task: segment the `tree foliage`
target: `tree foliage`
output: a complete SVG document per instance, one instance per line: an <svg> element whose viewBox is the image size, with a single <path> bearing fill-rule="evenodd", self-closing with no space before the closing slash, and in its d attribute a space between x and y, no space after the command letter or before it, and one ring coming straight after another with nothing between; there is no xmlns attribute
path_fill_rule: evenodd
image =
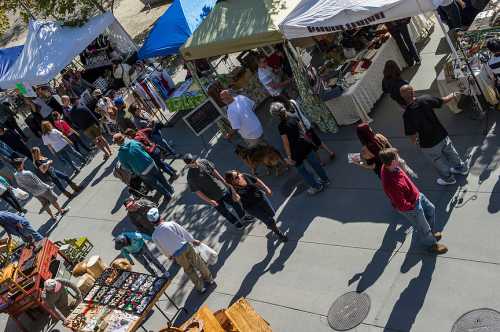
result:
<svg viewBox="0 0 500 332"><path fill-rule="evenodd" d="M43 19L54 19L62 22L66 25L81 25L86 22L88 18L113 7L114 0L0 0L0 34L9 28L9 22L6 15L9 11L18 14L26 21L30 18Z"/></svg>

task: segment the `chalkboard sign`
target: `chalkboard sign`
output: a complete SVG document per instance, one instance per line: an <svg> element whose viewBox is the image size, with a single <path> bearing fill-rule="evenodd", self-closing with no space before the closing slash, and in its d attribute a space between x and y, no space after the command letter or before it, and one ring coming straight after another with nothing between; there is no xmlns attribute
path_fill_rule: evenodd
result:
<svg viewBox="0 0 500 332"><path fill-rule="evenodd" d="M186 123L190 129L194 132L196 136L199 136L224 115L221 110L213 99L209 97L197 107L183 118Z"/></svg>

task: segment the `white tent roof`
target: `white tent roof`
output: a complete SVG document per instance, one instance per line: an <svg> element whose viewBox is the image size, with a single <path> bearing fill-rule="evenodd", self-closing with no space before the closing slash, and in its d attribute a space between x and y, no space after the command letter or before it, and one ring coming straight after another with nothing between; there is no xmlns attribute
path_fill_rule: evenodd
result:
<svg viewBox="0 0 500 332"><path fill-rule="evenodd" d="M302 0L297 6L279 25L282 32L288 39L298 38L329 33L335 31L345 30L357 27L382 23L402 18L409 17L424 13L435 9L431 0Z"/></svg>
<svg viewBox="0 0 500 332"><path fill-rule="evenodd" d="M35 85L46 84L58 74L63 69L82 51L109 26L115 22L114 16L109 12L93 17L84 25L80 27L68 27L52 21L30 21L29 25L28 36L23 50L17 60L3 77L0 78L0 88L5 89L12 89L16 87L16 83L22 83L25 85Z"/></svg>

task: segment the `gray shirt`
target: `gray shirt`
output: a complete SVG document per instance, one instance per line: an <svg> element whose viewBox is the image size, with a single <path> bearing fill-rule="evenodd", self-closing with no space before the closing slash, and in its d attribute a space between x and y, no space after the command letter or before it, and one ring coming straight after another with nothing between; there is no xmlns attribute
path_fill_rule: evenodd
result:
<svg viewBox="0 0 500 332"><path fill-rule="evenodd" d="M199 166L196 168L190 168L187 175L187 180L189 187L192 192L196 192L199 191L206 195L209 198L216 201L221 199L227 191L227 187L220 179L216 177L215 172L215 167L213 163L205 159L198 159L197 162Z"/></svg>
<svg viewBox="0 0 500 332"><path fill-rule="evenodd" d="M55 280L62 284L62 288L57 292L48 292L44 290L42 293L42 298L47 305L53 310L57 312L61 317L66 317L71 311L82 299L82 295L80 291L77 286L73 283L69 281L64 279L56 278ZM72 290L76 297L75 297L68 292L67 288Z"/></svg>
<svg viewBox="0 0 500 332"><path fill-rule="evenodd" d="M35 196L41 195L47 191L51 187L45 183L38 177L30 171L24 170L19 172L15 172L14 176L20 188Z"/></svg>

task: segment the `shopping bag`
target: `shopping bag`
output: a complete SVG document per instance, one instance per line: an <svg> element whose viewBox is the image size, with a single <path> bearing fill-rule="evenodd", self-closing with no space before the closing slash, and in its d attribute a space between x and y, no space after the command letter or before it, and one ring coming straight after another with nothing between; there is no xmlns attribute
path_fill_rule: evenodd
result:
<svg viewBox="0 0 500 332"><path fill-rule="evenodd" d="M218 257L218 253L207 245L203 243L199 243L201 244L197 247L198 252L203 260L209 265L214 265L217 261Z"/></svg>
<svg viewBox="0 0 500 332"><path fill-rule="evenodd" d="M25 200L29 198L29 194L23 190L19 188L13 188L12 191L15 197L20 200Z"/></svg>

